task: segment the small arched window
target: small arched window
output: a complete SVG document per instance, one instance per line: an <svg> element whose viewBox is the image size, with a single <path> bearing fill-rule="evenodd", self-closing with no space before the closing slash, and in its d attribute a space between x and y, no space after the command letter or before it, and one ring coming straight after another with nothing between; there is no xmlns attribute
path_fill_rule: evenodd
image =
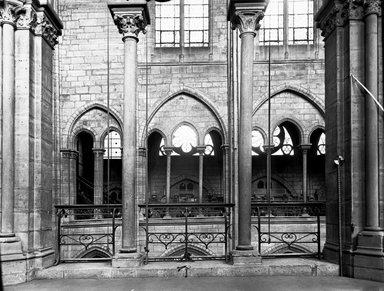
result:
<svg viewBox="0 0 384 291"><path fill-rule="evenodd" d="M204 154L209 156L213 156L215 155L213 142L212 139L211 134L208 133L205 137L204 141L205 147L206 145Z"/></svg>
<svg viewBox="0 0 384 291"><path fill-rule="evenodd" d="M263 147L264 145L264 140L263 136L260 132L259 130L252 130L252 155L258 155L265 152Z"/></svg>
<svg viewBox="0 0 384 291"><path fill-rule="evenodd" d="M175 151L179 153L180 154L193 154L195 149L197 145L197 135L193 128L187 125L182 125L173 133L172 140L172 146L176 148ZM179 149L179 151L176 150Z"/></svg>
<svg viewBox="0 0 384 291"><path fill-rule="evenodd" d="M317 150L316 154L319 155L325 155L326 150L325 145L326 137L324 132L320 135L317 145Z"/></svg>
<svg viewBox="0 0 384 291"><path fill-rule="evenodd" d="M121 141L120 134L116 131L110 131L108 135L105 137L104 142L104 147L105 151L104 155L104 159L121 159Z"/></svg>
<svg viewBox="0 0 384 291"><path fill-rule="evenodd" d="M276 150L274 154L274 155L278 155L293 156L294 154L294 147L291 136L286 127L281 125L277 127L276 128L273 133L273 140L274 146Z"/></svg>

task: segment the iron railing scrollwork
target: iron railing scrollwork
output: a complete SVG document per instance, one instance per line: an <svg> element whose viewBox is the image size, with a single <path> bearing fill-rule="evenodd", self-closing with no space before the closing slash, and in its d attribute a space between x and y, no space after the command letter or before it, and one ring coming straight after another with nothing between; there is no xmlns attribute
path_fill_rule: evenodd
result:
<svg viewBox="0 0 384 291"><path fill-rule="evenodd" d="M111 260L115 253L116 231L117 228L116 219L121 217L121 205L109 205L56 205L57 225L57 256L55 264L63 262L76 261ZM88 256L86 252L92 250L98 251L96 256ZM90 220L94 218L94 223Z"/></svg>
<svg viewBox="0 0 384 291"><path fill-rule="evenodd" d="M317 202L312 202L308 203L252 203L252 215L257 217L257 225L253 225L257 231L258 241L258 250L261 255L265 257L274 256L310 256L321 257L321 216L325 216L325 203ZM273 229L271 227L267 228L265 225L273 219L279 217L285 217L286 219L294 217L298 219L296 230L292 221L289 227L285 227L281 223ZM262 245L274 246L280 246L283 251L279 252L277 248L274 252L264 252ZM305 223L300 223L301 220L305 220ZM311 224L313 227L308 228Z"/></svg>
<svg viewBox="0 0 384 291"><path fill-rule="evenodd" d="M230 215L234 204L212 203L197 203L184 204L143 204L139 205L140 209L144 212L149 214L145 218L147 223L141 228L145 231L146 243L146 262L151 261L163 261L176 260L187 261L203 259L223 259L227 262L229 257L230 221ZM158 224L154 224L148 223L154 219L164 219L164 222L171 218L178 227L174 227L172 231L165 231L164 223L160 228ZM165 253L169 251L177 249L182 252L161 256L151 256L150 246L162 248ZM211 220L215 220L209 230L204 228L203 221ZM221 253L210 250L215 244L215 250L221 249ZM199 249L205 252L203 254L198 254Z"/></svg>

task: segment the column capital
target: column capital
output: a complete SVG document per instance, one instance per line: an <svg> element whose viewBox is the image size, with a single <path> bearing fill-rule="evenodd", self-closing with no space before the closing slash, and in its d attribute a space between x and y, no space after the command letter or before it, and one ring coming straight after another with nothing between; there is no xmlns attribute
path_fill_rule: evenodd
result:
<svg viewBox="0 0 384 291"><path fill-rule="evenodd" d="M313 144L301 144L297 147L304 152L306 152L311 149L312 145Z"/></svg>
<svg viewBox="0 0 384 291"><path fill-rule="evenodd" d="M319 11L315 17L315 19L317 22L317 27L322 31L321 34L325 39L338 27L343 27L346 23L348 19L349 15L349 4L345 4L340 1L328 1Z"/></svg>
<svg viewBox="0 0 384 291"><path fill-rule="evenodd" d="M232 25L232 29L236 29L238 28L240 32L240 36L244 33L251 33L255 35L257 30L259 30L260 26L259 22L264 16L264 12L267 6L267 1L261 0L231 0L229 6L228 15L228 19Z"/></svg>
<svg viewBox="0 0 384 291"><path fill-rule="evenodd" d="M274 149L274 145L264 145L262 146L265 152L268 153L268 151L272 151Z"/></svg>
<svg viewBox="0 0 384 291"><path fill-rule="evenodd" d="M141 148L138 148L138 156L142 157L146 157L147 155L147 148L143 147L139 147Z"/></svg>
<svg viewBox="0 0 384 291"><path fill-rule="evenodd" d="M18 30L22 30L24 29L28 30L32 27L32 23L34 22L37 17L35 10L32 7L31 3L27 3L23 6L20 6L15 9L15 11L16 25Z"/></svg>
<svg viewBox="0 0 384 291"><path fill-rule="evenodd" d="M202 146L197 146L196 148L197 152L199 155L203 155L206 149L206 146L204 145L200 145Z"/></svg>
<svg viewBox="0 0 384 291"><path fill-rule="evenodd" d="M166 146L168 147L164 146L163 149L166 155L169 156L170 156L173 151L173 147Z"/></svg>
<svg viewBox="0 0 384 291"><path fill-rule="evenodd" d="M0 5L0 24L6 23L10 24L14 26L16 25L15 21L16 21L15 5L7 2L8 1L2 1L2 3Z"/></svg>
<svg viewBox="0 0 384 291"><path fill-rule="evenodd" d="M230 147L229 144L222 144L221 147L222 150L225 154L228 153Z"/></svg>
<svg viewBox="0 0 384 291"><path fill-rule="evenodd" d="M137 41L138 39L139 32L146 33L145 27L150 23L148 9L147 5L145 1L136 0L131 3L123 4L114 4L108 5L115 24L118 28L119 33L123 34L123 40L127 37L135 38Z"/></svg>
<svg viewBox="0 0 384 291"><path fill-rule="evenodd" d="M364 16L367 17L367 16L372 14L381 15L381 1L379 0L365 0L364 6L365 10L364 12L365 12Z"/></svg>
<svg viewBox="0 0 384 291"><path fill-rule="evenodd" d="M101 148L93 148L92 150L96 158L97 157L103 157L105 152L105 149Z"/></svg>

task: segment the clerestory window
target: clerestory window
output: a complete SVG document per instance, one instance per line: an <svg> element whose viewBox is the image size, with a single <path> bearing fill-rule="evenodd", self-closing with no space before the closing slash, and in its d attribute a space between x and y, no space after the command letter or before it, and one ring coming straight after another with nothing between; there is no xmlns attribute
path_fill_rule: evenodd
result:
<svg viewBox="0 0 384 291"><path fill-rule="evenodd" d="M290 45L294 45L313 44L313 34L314 30L313 21L314 16L313 13L313 8L314 4L313 0L270 0L269 4L266 10L265 15L261 23L261 28L259 32L259 41L261 45L281 45L285 44Z"/></svg>
<svg viewBox="0 0 384 291"><path fill-rule="evenodd" d="M156 21L155 25L156 37L156 47L209 47L209 0L170 0L172 1L161 3L156 3Z"/></svg>

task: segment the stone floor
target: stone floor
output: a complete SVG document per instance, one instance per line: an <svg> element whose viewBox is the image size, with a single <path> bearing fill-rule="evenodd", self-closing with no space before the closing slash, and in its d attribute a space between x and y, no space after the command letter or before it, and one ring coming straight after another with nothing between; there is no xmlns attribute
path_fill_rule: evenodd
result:
<svg viewBox="0 0 384 291"><path fill-rule="evenodd" d="M217 290L222 291L261 290L266 291L270 290L277 291L279 290L290 291L312 290L317 291L323 290L334 291L351 290L358 291L379 291L384 290L384 283L339 277L290 276L257 276L253 277L200 277L157 278L140 278L118 279L71 279L49 280L36 280L23 284L5 287L5 291L39 291L52 290L57 291L96 290L105 290L116 291L120 290L137 291L174 291L178 290L187 291L199 291L197 290L212 291Z"/></svg>

